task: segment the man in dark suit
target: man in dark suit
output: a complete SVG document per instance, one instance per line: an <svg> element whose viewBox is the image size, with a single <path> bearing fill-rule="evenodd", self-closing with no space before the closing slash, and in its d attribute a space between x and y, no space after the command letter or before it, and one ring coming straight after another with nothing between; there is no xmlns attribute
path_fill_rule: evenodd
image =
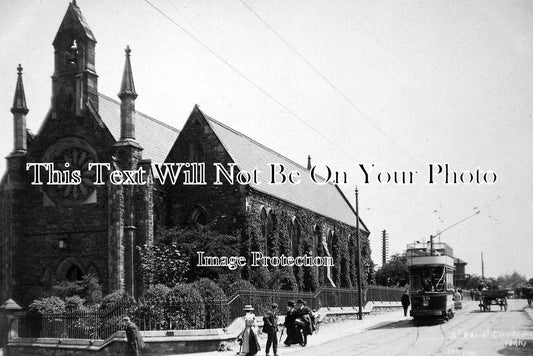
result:
<svg viewBox="0 0 533 356"><path fill-rule="evenodd" d="M293 300L289 300L287 304L287 311L284 324L287 336L286 340L284 342L285 345L289 347L293 344L298 344L303 342L302 339L301 332L300 328L296 325L295 321L297 316L296 317L295 303Z"/></svg>
<svg viewBox="0 0 533 356"><path fill-rule="evenodd" d="M141 356L140 350L144 347L144 343L138 328L136 324L132 322L129 317L124 317L123 319L127 340L127 355L136 356Z"/></svg>
<svg viewBox="0 0 533 356"><path fill-rule="evenodd" d="M271 310L267 312L263 318L264 323L263 328L263 332L265 332L268 337L266 345L266 356L269 356L269 352L271 345L274 355L277 356L277 347L278 343L277 336L278 326L277 311L278 305L275 303L271 303Z"/></svg>
<svg viewBox="0 0 533 356"><path fill-rule="evenodd" d="M404 291L404 292L401 298L401 302L404 312L404 316L407 316L408 306L409 308L410 302L410 298L408 292L409 291Z"/></svg>
<svg viewBox="0 0 533 356"><path fill-rule="evenodd" d="M300 328L303 339L300 346L306 346L307 342L307 336L312 335L313 331L314 321L314 317L312 312L306 305L305 301L299 298L297 302L298 304L295 312L297 319L303 320L303 324Z"/></svg>

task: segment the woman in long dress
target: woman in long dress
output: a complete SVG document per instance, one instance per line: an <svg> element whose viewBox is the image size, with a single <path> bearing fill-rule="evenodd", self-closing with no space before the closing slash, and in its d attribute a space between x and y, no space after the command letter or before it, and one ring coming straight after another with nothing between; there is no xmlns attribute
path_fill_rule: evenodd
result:
<svg viewBox="0 0 533 356"><path fill-rule="evenodd" d="M260 348L257 337L256 324L255 315L252 311L255 309L250 305L245 305L244 309L243 309L246 313L244 317L245 327L242 333L242 353L248 356L256 355Z"/></svg>

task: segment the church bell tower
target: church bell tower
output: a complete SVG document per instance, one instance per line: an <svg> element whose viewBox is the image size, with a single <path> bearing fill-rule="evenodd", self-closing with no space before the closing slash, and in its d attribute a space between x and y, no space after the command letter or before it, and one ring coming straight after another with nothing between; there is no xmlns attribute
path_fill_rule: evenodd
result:
<svg viewBox="0 0 533 356"><path fill-rule="evenodd" d="M96 40L75 1L73 0L69 6L53 42L55 53L54 72L52 76L52 105L54 118L69 116L82 116L88 102L98 111L97 75L95 69L95 50Z"/></svg>

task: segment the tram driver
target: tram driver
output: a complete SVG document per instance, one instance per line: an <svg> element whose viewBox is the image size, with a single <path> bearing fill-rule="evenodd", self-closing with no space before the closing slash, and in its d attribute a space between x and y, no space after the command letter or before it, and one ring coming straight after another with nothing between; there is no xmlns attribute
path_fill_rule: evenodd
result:
<svg viewBox="0 0 533 356"><path fill-rule="evenodd" d="M427 277L423 279L423 288L425 292L428 292L433 291L433 285L430 277Z"/></svg>

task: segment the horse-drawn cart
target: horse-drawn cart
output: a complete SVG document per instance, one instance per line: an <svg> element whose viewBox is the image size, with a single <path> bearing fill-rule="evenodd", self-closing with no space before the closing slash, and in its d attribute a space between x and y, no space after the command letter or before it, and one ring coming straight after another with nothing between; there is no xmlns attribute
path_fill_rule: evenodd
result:
<svg viewBox="0 0 533 356"><path fill-rule="evenodd" d="M507 311L508 303L507 304L508 290L495 290L482 290L481 293L479 306L481 311L491 311L491 306L496 305L500 306L500 310L504 310Z"/></svg>

